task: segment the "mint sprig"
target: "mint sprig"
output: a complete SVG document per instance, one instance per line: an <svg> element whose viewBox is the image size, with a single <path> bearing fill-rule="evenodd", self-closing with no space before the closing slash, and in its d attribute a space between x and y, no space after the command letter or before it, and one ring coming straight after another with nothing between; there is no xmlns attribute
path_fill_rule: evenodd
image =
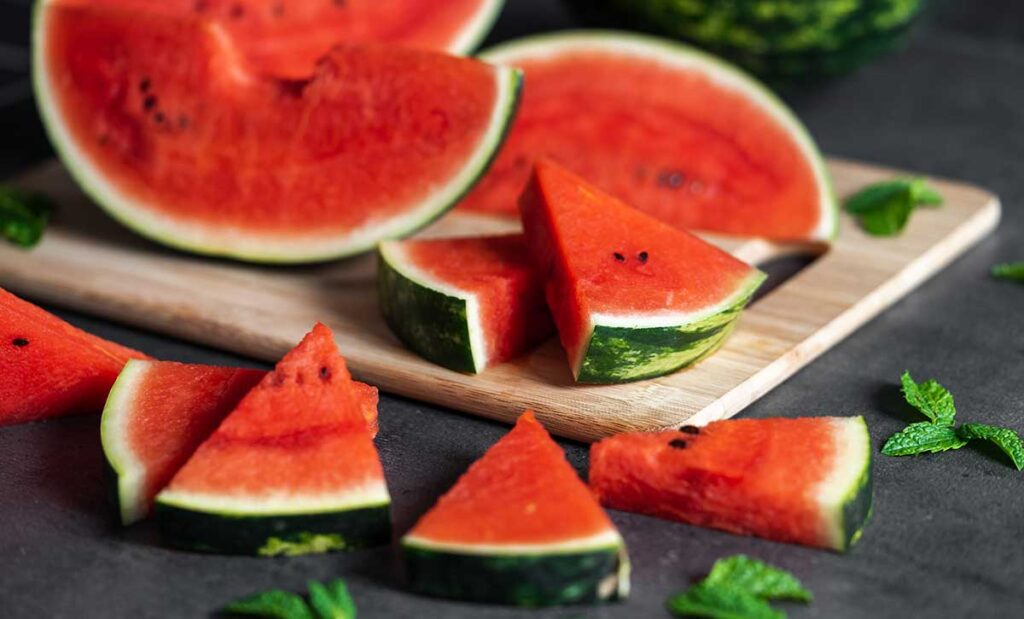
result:
<svg viewBox="0 0 1024 619"><path fill-rule="evenodd" d="M1010 458L1017 470L1024 470L1024 440L1012 429L977 423L970 423L955 427L956 410L952 394L933 379L917 384L906 370L901 378L903 394L907 402L930 420L913 423L890 437L883 446L882 453L888 456L906 456L960 449L973 440L987 440L999 446Z"/></svg>
<svg viewBox="0 0 1024 619"><path fill-rule="evenodd" d="M998 264L992 267L991 273L994 278L1024 283L1024 261L1017 262Z"/></svg>
<svg viewBox="0 0 1024 619"><path fill-rule="evenodd" d="M718 560L707 577L684 592L670 597L666 603L668 610L676 616L704 617L712 619L785 619L786 614L772 607L768 601L781 599L810 602L813 596L794 576L784 571L742 554Z"/></svg>
<svg viewBox="0 0 1024 619"><path fill-rule="evenodd" d="M53 206L49 199L40 194L27 193L15 188L6 186L0 186L0 236L10 242L24 248L31 248L39 242L47 225Z"/></svg>
<svg viewBox="0 0 1024 619"><path fill-rule="evenodd" d="M915 209L922 206L940 206L944 198L921 178L906 178L879 182L867 187L846 199L844 206L846 211L856 216L862 228L870 234L877 236L891 236L899 234L905 227Z"/></svg>
<svg viewBox="0 0 1024 619"><path fill-rule="evenodd" d="M278 619L356 619L356 608L344 582L338 578L325 584L311 581L307 584L309 595L308 601L298 594L280 590L271 590L233 602L224 608L224 612L233 615L255 616Z"/></svg>

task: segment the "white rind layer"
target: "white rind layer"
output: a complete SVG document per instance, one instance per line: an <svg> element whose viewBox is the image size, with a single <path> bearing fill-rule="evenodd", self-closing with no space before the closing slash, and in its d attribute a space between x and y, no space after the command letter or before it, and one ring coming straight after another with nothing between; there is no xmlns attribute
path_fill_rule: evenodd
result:
<svg viewBox="0 0 1024 619"><path fill-rule="evenodd" d="M477 295L469 291L463 290L436 279L415 265L410 259L401 242L381 242L379 249L382 257L394 270L407 279L423 287L462 301L465 305L468 332L475 373L480 373L487 367L490 357L483 331L480 312L480 303Z"/></svg>
<svg viewBox="0 0 1024 619"><path fill-rule="evenodd" d="M246 517L302 515L385 506L391 502L384 479L334 493L324 492L310 495L276 492L257 495L215 495L185 491L164 490L156 498L158 504L185 510L209 513L217 515Z"/></svg>
<svg viewBox="0 0 1024 619"><path fill-rule="evenodd" d="M493 64L514 65L525 61L555 59L571 54L588 52L629 56L658 63L685 71L698 71L725 89L740 93L743 97L754 102L784 128L797 144L812 168L819 191L819 222L810 236L812 240L826 241L834 238L838 225L836 203L823 157L806 128L787 106L766 87L736 67L716 57L683 44L650 36L595 30L536 35L493 47L481 53L480 58Z"/></svg>
<svg viewBox="0 0 1024 619"><path fill-rule="evenodd" d="M485 0L480 3L478 11L450 43L446 49L451 53L457 55L469 55L480 45L489 33L502 10L505 0Z"/></svg>
<svg viewBox="0 0 1024 619"><path fill-rule="evenodd" d="M409 534L402 538L402 545L432 551L471 555L501 555L520 556L566 554L623 547L624 543L619 533L612 528L601 533L581 538L549 543L527 544L469 544L434 541Z"/></svg>
<svg viewBox="0 0 1024 619"><path fill-rule="evenodd" d="M823 529L828 532L831 547L840 549L846 546L843 511L845 506L854 496L858 489L866 468L870 466L871 448L868 430L864 418L859 416L847 418L832 418L834 443L833 468L819 484L814 492L824 523Z"/></svg>
<svg viewBox="0 0 1024 619"><path fill-rule="evenodd" d="M147 511L139 501L146 472L145 468L126 440L126 429L138 387L143 381L153 362L138 360L129 360L122 370L109 393L101 418L101 442L104 454L116 474L117 494L122 523L126 526L142 519L147 515Z"/></svg>
<svg viewBox="0 0 1024 619"><path fill-rule="evenodd" d="M508 67L495 67L496 103L486 130L481 136L473 154L449 180L427 192L419 204L397 216L369 221L355 229L337 232L282 235L256 232L226 225L184 221L167 215L154 207L127 195L107 179L92 162L63 123L49 75L45 33L48 15L46 7L55 0L41 0L36 4L33 25L33 80L38 106L52 144L67 168L86 194L125 226L148 238L182 250L255 262L282 263L299 263L320 261L362 253L372 248L382 239L405 236L444 212L482 175L501 142L517 101L519 71Z"/></svg>

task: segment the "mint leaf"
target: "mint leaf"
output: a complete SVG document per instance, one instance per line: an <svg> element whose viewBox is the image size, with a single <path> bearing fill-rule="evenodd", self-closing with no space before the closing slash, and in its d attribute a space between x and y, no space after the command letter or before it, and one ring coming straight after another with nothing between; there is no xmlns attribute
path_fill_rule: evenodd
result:
<svg viewBox="0 0 1024 619"><path fill-rule="evenodd" d="M318 619L356 619L356 608L344 582L338 578L324 585L311 580L308 584L310 605L318 615Z"/></svg>
<svg viewBox="0 0 1024 619"><path fill-rule="evenodd" d="M906 194L903 198L894 201L885 207L869 211L859 216L859 223L864 230L873 236L893 236L899 234L905 227L915 207Z"/></svg>
<svg viewBox="0 0 1024 619"><path fill-rule="evenodd" d="M1024 283L1024 260L1018 262L999 264L992 267L991 273L994 278L1016 281Z"/></svg>
<svg viewBox="0 0 1024 619"><path fill-rule="evenodd" d="M933 379L922 383L916 383L912 378L909 371L905 371L901 377L902 389L905 398L908 403L931 420L935 424L949 426L953 425L956 412L953 395Z"/></svg>
<svg viewBox="0 0 1024 619"><path fill-rule="evenodd" d="M786 599L807 602L812 601L813 597L800 581L788 572L768 565L758 560L742 555L738 555L718 560L714 565L705 582L716 585L722 585L734 587L764 599Z"/></svg>
<svg viewBox="0 0 1024 619"><path fill-rule="evenodd" d="M1000 447L1010 458L1018 470L1024 470L1024 442L1018 434L1012 429L977 423L969 423L961 426L957 432L960 438L964 440L988 440Z"/></svg>
<svg viewBox="0 0 1024 619"><path fill-rule="evenodd" d="M289 592L278 590L272 590L236 601L225 607L224 611L231 614L274 618L279 619L317 619L311 611L301 596Z"/></svg>
<svg viewBox="0 0 1024 619"><path fill-rule="evenodd" d="M719 585L704 581L692 587L684 593L673 596L666 602L667 609L675 616L703 617L714 619L785 619L785 613L775 610L765 601L741 589L724 585Z"/></svg>
<svg viewBox="0 0 1024 619"><path fill-rule="evenodd" d="M52 208L52 204L46 197L39 194L29 194L14 188L4 186L0 186L0 236L14 244L26 248L30 248L38 243L48 222Z"/></svg>
<svg viewBox="0 0 1024 619"><path fill-rule="evenodd" d="M907 180L899 179L872 184L846 199L844 203L845 210L852 214L862 214L883 208L895 201L903 201L910 196L910 184Z"/></svg>
<svg viewBox="0 0 1024 619"><path fill-rule="evenodd" d="M912 179L896 179L873 184L846 199L844 206L846 211L858 217L861 227L870 234L878 236L891 236L900 233L905 227L912 212L919 206L939 206L944 199L921 178Z"/></svg>
<svg viewBox="0 0 1024 619"><path fill-rule="evenodd" d="M943 204L944 200L942 196L935 190L927 185L926 181L921 178L914 178L909 185L913 203L919 206L939 206Z"/></svg>
<svg viewBox="0 0 1024 619"><path fill-rule="evenodd" d="M949 450L959 449L965 445L967 441L959 437L956 431L950 426L938 425L928 422L917 422L909 425L901 431L891 436L886 442L882 449L883 454L889 456L900 456L917 455L923 453L936 453Z"/></svg>

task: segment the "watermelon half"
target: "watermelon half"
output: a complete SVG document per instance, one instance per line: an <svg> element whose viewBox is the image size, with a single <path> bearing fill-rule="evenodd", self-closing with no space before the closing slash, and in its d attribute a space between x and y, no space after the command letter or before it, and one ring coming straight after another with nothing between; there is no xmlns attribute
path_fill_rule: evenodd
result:
<svg viewBox="0 0 1024 619"><path fill-rule="evenodd" d="M131 360L127 363L110 391L101 421L101 437L104 453L116 480L116 497L123 524L127 525L144 518L149 512L157 494L251 389L261 381L267 372L259 370L154 361ZM353 380L359 406L372 434L376 434L378 397L376 388Z"/></svg>
<svg viewBox="0 0 1024 619"><path fill-rule="evenodd" d="M52 314L0 288L0 425L15 424L68 414L98 412L102 410L107 394L127 361L148 358L142 353L92 335L76 328Z"/></svg>
<svg viewBox="0 0 1024 619"><path fill-rule="evenodd" d="M378 287L381 311L390 329L414 352L435 363L457 371L479 373L489 366L519 355L548 337L553 330L540 281L532 271L524 238L521 234L500 236L384 242L379 247Z"/></svg>
<svg viewBox="0 0 1024 619"><path fill-rule="evenodd" d="M721 60L684 45L644 36L595 31L534 36L505 44L480 54L490 62L523 68L527 78L521 110L494 166L459 208L471 211L514 215L514 204L536 158L549 157L596 183L599 188L668 223L680 228L789 241L829 240L836 231L837 210L823 158L802 123L766 87Z"/></svg>
<svg viewBox="0 0 1024 619"><path fill-rule="evenodd" d="M116 219L147 237L182 249L255 261L302 262L341 257L370 249L381 239L408 234L443 213L475 183L494 156L517 105L521 74L516 70L431 52L373 44L330 47L314 62L296 55L270 31L254 35L257 45L203 10L174 15L158 2L46 0L37 3L34 25L34 81L41 114L55 148L81 187ZM312 26L301 34L311 40L324 34ZM255 53L273 51L271 61Z"/></svg>
<svg viewBox="0 0 1024 619"><path fill-rule="evenodd" d="M627 597L629 586L629 564L623 540L560 449L530 411L520 417L513 430L490 448L401 540L410 588L420 594L475 602L535 606L606 601Z"/></svg>
<svg viewBox="0 0 1024 619"><path fill-rule="evenodd" d="M628 206L551 161L540 160L520 200L522 219L537 274L543 274L546 297L576 381L588 383L615 383L660 376L689 365L716 351L730 334L743 308L764 280L765 274L702 240Z"/></svg>
<svg viewBox="0 0 1024 619"><path fill-rule="evenodd" d="M858 541L872 509L871 443L864 417L845 418L751 419L718 421L701 428L686 425L678 431L616 435L590 447L590 486L605 506L740 534L843 551Z"/></svg>
<svg viewBox="0 0 1024 619"><path fill-rule="evenodd" d="M247 394L210 437L204 441L156 498L156 512L163 536L170 544L195 550L267 556L304 554L357 548L387 543L390 539L389 497L381 465L359 402L359 394L328 328L320 324Z"/></svg>

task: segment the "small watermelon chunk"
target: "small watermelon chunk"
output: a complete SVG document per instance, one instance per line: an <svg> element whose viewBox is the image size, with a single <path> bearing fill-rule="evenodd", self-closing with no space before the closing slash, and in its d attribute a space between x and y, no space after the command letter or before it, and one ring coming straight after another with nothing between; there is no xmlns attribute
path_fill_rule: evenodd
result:
<svg viewBox="0 0 1024 619"><path fill-rule="evenodd" d="M528 350L549 336L554 328L546 308L542 285L531 269L524 237L519 235L384 242L379 247L378 285L381 309L388 326L413 351L432 362L457 371L479 373L489 366L514 357Z"/></svg>
<svg viewBox="0 0 1024 619"><path fill-rule="evenodd" d="M101 436L105 457L116 478L116 494L123 525L132 524L148 515L157 494L243 398L267 373L259 370L154 361L131 360L126 364L110 392L102 417ZM373 435L377 434L377 388L353 380L360 409Z"/></svg>
<svg viewBox="0 0 1024 619"><path fill-rule="evenodd" d="M14 424L70 414L99 412L119 373L129 359L146 359L144 354L84 332L42 309L0 288L0 405L0 425Z"/></svg>
<svg viewBox="0 0 1024 619"><path fill-rule="evenodd" d="M859 539L872 508L871 444L865 419L859 416L847 418L749 419L712 422L702 429L687 425L679 431L619 434L592 445L590 455L590 486L606 507L767 539L845 551Z"/></svg>
<svg viewBox="0 0 1024 619"><path fill-rule="evenodd" d="M549 160L540 160L520 200L520 209L536 272L544 276L546 297L577 382L610 383L637 380L667 374L697 361L715 351L724 342L749 299L766 277L762 272L690 234L629 207Z"/></svg>
<svg viewBox="0 0 1024 619"><path fill-rule="evenodd" d="M514 200L529 177L532 161L547 156L591 180L601 189L674 227L787 241L822 241L834 237L839 212L823 157L802 123L768 88L723 61L697 49L652 37L612 32L565 32L539 35L505 43L480 54L488 62L521 68L526 76L521 109L493 167L460 205L461 210L514 215Z"/></svg>
<svg viewBox="0 0 1024 619"><path fill-rule="evenodd" d="M389 497L381 465L358 400L359 396L329 329L320 323L248 393L208 439L204 441L156 498L157 515L164 538L173 545L197 550L267 556L290 555L352 549L387 543L390 539Z"/></svg>
<svg viewBox="0 0 1024 619"><path fill-rule="evenodd" d="M401 540L410 587L416 593L459 600L530 607L615 600L629 595L629 562L621 536L565 458L562 451L530 411L520 417L513 430L490 448Z"/></svg>

